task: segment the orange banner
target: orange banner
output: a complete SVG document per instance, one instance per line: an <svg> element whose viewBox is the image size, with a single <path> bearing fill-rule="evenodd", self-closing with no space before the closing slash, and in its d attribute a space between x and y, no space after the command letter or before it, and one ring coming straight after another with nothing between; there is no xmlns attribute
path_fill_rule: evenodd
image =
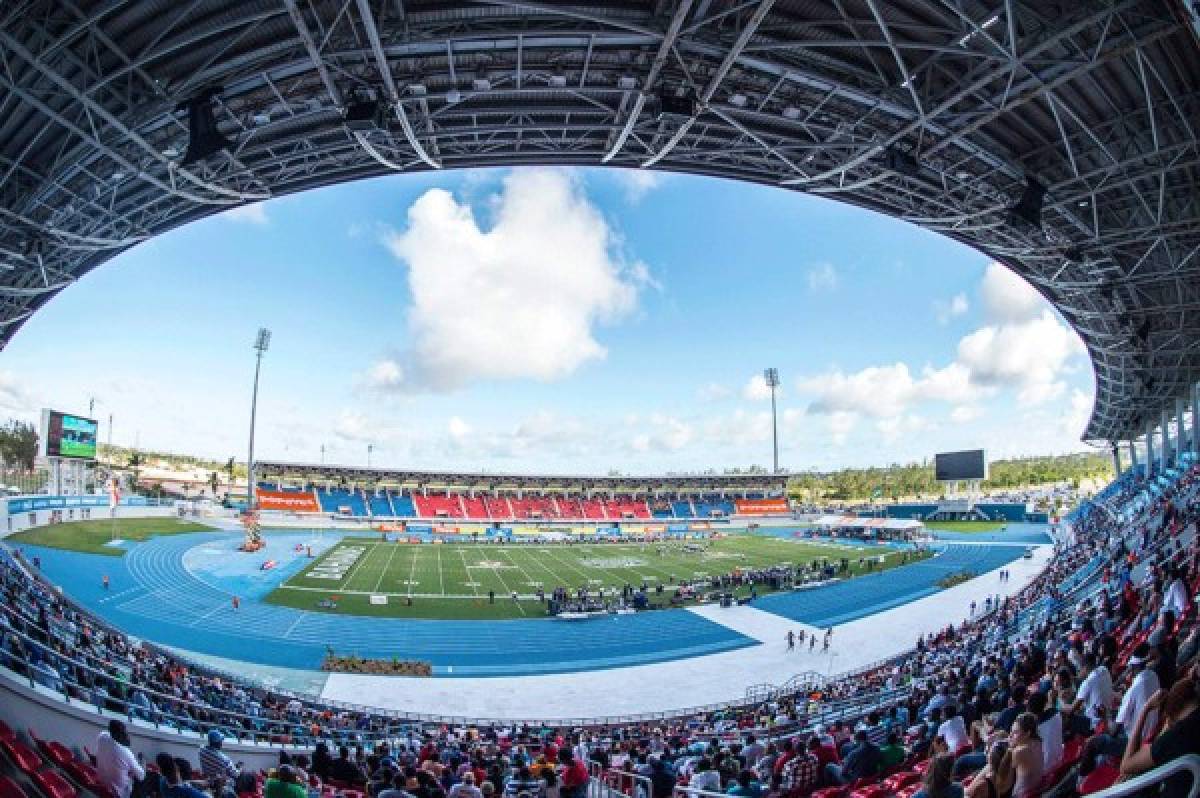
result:
<svg viewBox="0 0 1200 798"><path fill-rule="evenodd" d="M258 488L256 492L259 508L265 510L279 510L295 512L320 512L320 506L314 495L310 492L288 491L277 491Z"/></svg>
<svg viewBox="0 0 1200 798"><path fill-rule="evenodd" d="M770 499L735 499L735 512L739 515L772 515L787 514L789 510L787 500L783 498L774 498Z"/></svg>

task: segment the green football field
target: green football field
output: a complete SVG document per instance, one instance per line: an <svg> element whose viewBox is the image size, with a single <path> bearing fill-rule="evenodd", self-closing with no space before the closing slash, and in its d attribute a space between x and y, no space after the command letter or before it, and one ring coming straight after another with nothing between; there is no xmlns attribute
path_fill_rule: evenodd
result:
<svg viewBox="0 0 1200 798"><path fill-rule="evenodd" d="M556 587L620 590L625 585L648 585L652 603L665 605L669 600L671 585L701 577L784 564L801 565L822 558L850 558L853 572L859 571L859 557L886 554L885 568L901 563L901 553L891 549L799 541L751 535L736 535L712 541L674 541L661 544L416 544L384 543L375 538L346 538L270 593L267 602L303 609L350 614L399 617L480 619L544 617L546 607L533 596L538 587L550 592ZM655 591L658 584L665 585L662 594ZM332 601L337 607L320 606ZM522 597L513 601L513 591Z"/></svg>

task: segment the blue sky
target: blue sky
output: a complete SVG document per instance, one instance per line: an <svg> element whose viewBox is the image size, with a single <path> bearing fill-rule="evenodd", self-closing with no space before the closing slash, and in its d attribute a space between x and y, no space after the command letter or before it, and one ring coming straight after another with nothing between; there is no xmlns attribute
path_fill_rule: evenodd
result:
<svg viewBox="0 0 1200 798"><path fill-rule="evenodd" d="M793 470L914 460L946 448L985 446L993 456L1077 450L1093 392L1091 370L1078 339L1028 286L977 252L912 226L832 201L775 189L696 177L610 170L519 169L394 176L285 197L188 225L128 251L70 287L28 322L0 357L0 415L33 416L42 405L82 413L94 396L103 439L119 444L244 459L254 335L260 325L274 332L263 370L258 446L261 457L316 461L364 463L371 443L374 464L515 471L645 473L770 464L769 402L755 376L767 365L780 369L781 465Z"/></svg>

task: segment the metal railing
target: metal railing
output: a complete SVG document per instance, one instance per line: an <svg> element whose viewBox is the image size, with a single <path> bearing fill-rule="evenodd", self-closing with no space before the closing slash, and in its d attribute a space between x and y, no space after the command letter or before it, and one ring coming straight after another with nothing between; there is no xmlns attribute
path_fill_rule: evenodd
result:
<svg viewBox="0 0 1200 798"><path fill-rule="evenodd" d="M1092 793L1090 798L1122 798L1135 795L1146 789L1160 784L1173 775L1184 773L1190 774L1192 781L1186 798L1198 798L1200 794L1200 755L1189 754L1170 761L1152 770L1098 792Z"/></svg>

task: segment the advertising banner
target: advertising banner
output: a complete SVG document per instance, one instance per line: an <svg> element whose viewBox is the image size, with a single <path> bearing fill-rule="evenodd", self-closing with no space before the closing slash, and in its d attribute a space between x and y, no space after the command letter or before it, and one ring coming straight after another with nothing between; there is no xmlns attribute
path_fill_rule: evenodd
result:
<svg viewBox="0 0 1200 798"><path fill-rule="evenodd" d="M263 510L270 510L317 513L321 511L318 501L311 492L269 490L258 488L256 492L259 508Z"/></svg>
<svg viewBox="0 0 1200 798"><path fill-rule="evenodd" d="M738 499L734 501L736 514L741 515L763 516L768 515L785 515L789 513L788 501L783 498L770 498L768 499Z"/></svg>

